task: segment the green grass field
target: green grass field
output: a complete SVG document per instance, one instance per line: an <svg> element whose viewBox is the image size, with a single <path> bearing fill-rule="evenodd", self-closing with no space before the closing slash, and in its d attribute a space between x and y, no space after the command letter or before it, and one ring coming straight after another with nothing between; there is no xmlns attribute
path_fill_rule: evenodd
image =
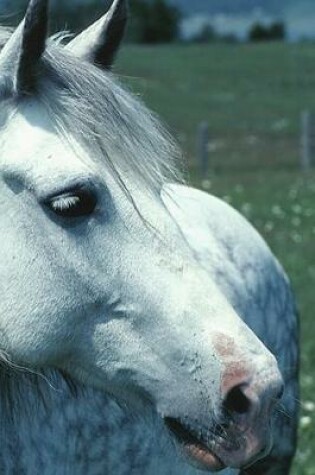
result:
<svg viewBox="0 0 315 475"><path fill-rule="evenodd" d="M299 447L293 475L315 475L315 314L315 172L306 177L299 172L299 128L301 111L306 108L315 111L315 45L307 44L296 45L264 44L258 45L181 45L150 47L128 46L122 51L116 70L133 91L140 94L146 103L162 117L182 146L189 166L191 182L198 186L206 186L209 191L223 198L241 211L258 228L282 263L291 278L301 314L302 345L301 404ZM210 126L210 155L211 167L209 179L203 184L198 176L195 153L195 140L197 124L206 119Z"/></svg>

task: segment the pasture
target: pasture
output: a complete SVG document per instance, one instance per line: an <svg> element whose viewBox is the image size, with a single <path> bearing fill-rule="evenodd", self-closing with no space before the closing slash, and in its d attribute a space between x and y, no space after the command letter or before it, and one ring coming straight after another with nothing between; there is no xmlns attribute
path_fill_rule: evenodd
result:
<svg viewBox="0 0 315 475"><path fill-rule="evenodd" d="M293 475L315 475L315 321L314 317L315 297L315 172L303 177L299 169L299 128L301 111L306 108L315 111L315 45L309 44L292 45L272 44L257 45L179 45L152 47L126 46L121 53L116 70L133 91L140 94L148 105L164 119L182 146L189 166L188 179L197 186L203 186L211 192L229 202L246 216L263 235L284 266L292 281L301 315L302 369L301 374L301 405L299 447ZM195 140L197 124L202 120L208 120L210 127L211 142L209 147L211 166L209 179L203 182L198 175L195 156Z"/></svg>

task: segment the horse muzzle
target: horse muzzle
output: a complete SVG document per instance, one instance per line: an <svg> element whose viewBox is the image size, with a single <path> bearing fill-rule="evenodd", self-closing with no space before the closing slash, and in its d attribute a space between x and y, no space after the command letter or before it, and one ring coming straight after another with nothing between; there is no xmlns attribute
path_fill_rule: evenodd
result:
<svg viewBox="0 0 315 475"><path fill-rule="evenodd" d="M186 417L182 419L169 417L164 418L164 422L172 435L184 458L191 464L202 470L218 471L228 467L237 469L246 468L268 455L272 447L271 419L275 404L282 398L283 388L282 377L276 372L268 376L268 384L259 385L249 380L231 380L231 386L224 385L220 415L207 427L204 422L196 419L192 422Z"/></svg>

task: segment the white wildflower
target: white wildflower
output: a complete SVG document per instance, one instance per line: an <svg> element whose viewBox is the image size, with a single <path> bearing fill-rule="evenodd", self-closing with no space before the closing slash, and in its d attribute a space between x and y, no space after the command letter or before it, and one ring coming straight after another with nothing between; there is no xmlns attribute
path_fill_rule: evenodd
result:
<svg viewBox="0 0 315 475"><path fill-rule="evenodd" d="M264 226L265 231L270 232L274 229L274 223L271 221L267 221Z"/></svg>
<svg viewBox="0 0 315 475"><path fill-rule="evenodd" d="M272 206L271 213L275 216L279 218L283 218L285 217L285 213L284 211L278 204Z"/></svg>
<svg viewBox="0 0 315 475"><path fill-rule="evenodd" d="M210 190L212 186L212 184L211 180L207 179L203 179L205 180L202 180L202 184L201 184L203 189L206 190Z"/></svg>
<svg viewBox="0 0 315 475"><path fill-rule="evenodd" d="M241 205L241 209L242 215L243 213L246 217L250 217L250 216L252 212L252 205L249 203L243 203L242 207Z"/></svg>
<svg viewBox="0 0 315 475"><path fill-rule="evenodd" d="M296 216L297 217L293 217L291 222L293 226L298 227L301 225L301 220L300 218Z"/></svg>
<svg viewBox="0 0 315 475"><path fill-rule="evenodd" d="M315 403L312 401L305 401L303 404L303 409L308 412L313 412L315 409Z"/></svg>
<svg viewBox="0 0 315 475"><path fill-rule="evenodd" d="M312 420L310 416L302 416L300 419L300 427L302 428L306 428L310 426L312 422Z"/></svg>
<svg viewBox="0 0 315 475"><path fill-rule="evenodd" d="M293 232L291 235L292 240L296 243L298 244L302 243L303 239L301 234L297 232Z"/></svg>
<svg viewBox="0 0 315 475"><path fill-rule="evenodd" d="M244 192L244 188L241 184L237 184L235 187L235 189L236 193L240 194Z"/></svg>
<svg viewBox="0 0 315 475"><path fill-rule="evenodd" d="M296 214L301 214L302 210L302 209L301 205L297 204L296 204L292 206L292 211Z"/></svg>

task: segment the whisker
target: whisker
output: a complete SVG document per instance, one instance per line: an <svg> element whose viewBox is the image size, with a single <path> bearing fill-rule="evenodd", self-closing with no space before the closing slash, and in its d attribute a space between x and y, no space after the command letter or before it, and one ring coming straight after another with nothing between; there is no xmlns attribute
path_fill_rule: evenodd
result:
<svg viewBox="0 0 315 475"><path fill-rule="evenodd" d="M277 412L283 415L287 418L291 420L295 419L288 413L284 407L284 406L281 407L277 407L275 408L275 412Z"/></svg>
<svg viewBox="0 0 315 475"><path fill-rule="evenodd" d="M4 350L0 350L0 365L5 371L9 371L12 373L17 373L28 374L36 377L42 380L53 390L57 392L61 391L54 385L50 379L39 370L34 369L27 366L24 366L13 361L9 355ZM32 381L30 378L27 382L32 386ZM33 384L37 386L37 382Z"/></svg>

